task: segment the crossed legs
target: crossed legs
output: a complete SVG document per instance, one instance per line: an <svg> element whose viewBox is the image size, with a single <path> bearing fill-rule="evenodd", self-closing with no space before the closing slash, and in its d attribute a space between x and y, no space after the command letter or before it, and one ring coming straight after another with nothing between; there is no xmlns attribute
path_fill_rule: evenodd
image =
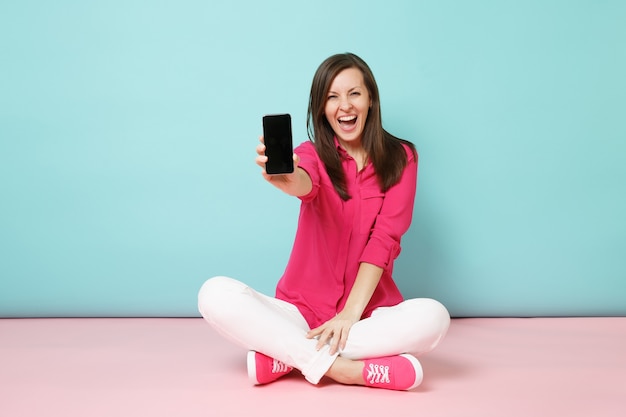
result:
<svg viewBox="0 0 626 417"><path fill-rule="evenodd" d="M239 281L226 277L213 277L205 283L199 293L199 310L207 322L220 334L239 346L262 353L300 370L308 381L315 384L325 375L338 382L348 384L364 384L363 370L366 359L411 353L417 356L433 349L445 335L450 321L448 312L439 302L429 299L412 299L395 306L376 309L372 316L358 322L352 327L345 349L330 356L328 346L316 351L316 340L305 338L309 327L306 321L295 306L284 301L259 293Z"/></svg>

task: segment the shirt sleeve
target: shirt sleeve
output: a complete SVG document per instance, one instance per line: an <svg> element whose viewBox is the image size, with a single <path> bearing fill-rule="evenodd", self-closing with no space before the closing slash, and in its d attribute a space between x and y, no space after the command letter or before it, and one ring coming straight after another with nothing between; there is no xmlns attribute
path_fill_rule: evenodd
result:
<svg viewBox="0 0 626 417"><path fill-rule="evenodd" d="M400 242L402 236L408 229L411 224L417 183L417 168L418 162L411 150L406 146L408 161L400 180L385 193L384 200L368 241L360 258L360 262L370 263L385 269L397 258L401 250Z"/></svg>
<svg viewBox="0 0 626 417"><path fill-rule="evenodd" d="M301 201L307 202L313 200L317 195L320 185L320 174L319 172L321 161L318 156L314 146L311 142L304 142L296 147L294 151L300 159L298 167L303 169L309 176L312 182L312 189L308 194L299 197Z"/></svg>

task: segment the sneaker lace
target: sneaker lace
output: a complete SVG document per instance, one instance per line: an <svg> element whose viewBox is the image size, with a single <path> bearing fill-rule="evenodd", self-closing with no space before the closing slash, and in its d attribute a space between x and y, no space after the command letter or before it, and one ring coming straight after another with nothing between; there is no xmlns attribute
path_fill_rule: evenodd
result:
<svg viewBox="0 0 626 417"><path fill-rule="evenodd" d="M374 364L369 364L369 368L367 370L368 373L367 376L369 383L390 383L389 374L389 366L386 366Z"/></svg>
<svg viewBox="0 0 626 417"><path fill-rule="evenodd" d="M275 359L273 359L272 368L272 373L279 373L286 372L290 369L287 365L282 362Z"/></svg>

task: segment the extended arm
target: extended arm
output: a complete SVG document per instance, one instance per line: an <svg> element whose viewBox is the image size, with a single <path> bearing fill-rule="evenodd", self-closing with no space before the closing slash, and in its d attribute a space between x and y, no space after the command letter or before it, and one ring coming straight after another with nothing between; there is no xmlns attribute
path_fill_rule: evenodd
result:
<svg viewBox="0 0 626 417"><path fill-rule="evenodd" d="M299 161L299 157L295 154L293 155L294 161L294 172L290 174L272 175L268 175L265 170L265 165L268 159L265 155L265 147L263 138L261 135L260 140L261 144L258 145L256 149L258 155L256 158L256 164L263 168L262 175L267 181L282 191L289 195L299 197L306 195L312 190L312 181L306 171L298 167Z"/></svg>

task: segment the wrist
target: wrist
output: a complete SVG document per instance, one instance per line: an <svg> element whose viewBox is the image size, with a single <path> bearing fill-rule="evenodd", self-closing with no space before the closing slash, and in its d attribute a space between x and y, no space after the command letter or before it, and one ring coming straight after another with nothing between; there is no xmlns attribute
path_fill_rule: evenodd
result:
<svg viewBox="0 0 626 417"><path fill-rule="evenodd" d="M363 313L364 308L359 308L355 306L349 306L347 305L337 314L345 318L356 322L360 320Z"/></svg>

